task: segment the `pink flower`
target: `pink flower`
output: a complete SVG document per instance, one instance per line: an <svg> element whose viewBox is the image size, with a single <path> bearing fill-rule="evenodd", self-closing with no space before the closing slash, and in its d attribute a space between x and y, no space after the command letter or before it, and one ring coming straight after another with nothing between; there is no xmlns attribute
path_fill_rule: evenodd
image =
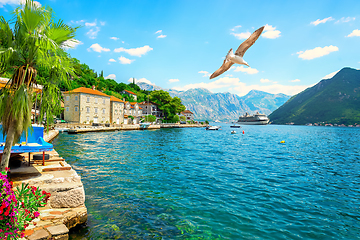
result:
<svg viewBox="0 0 360 240"><path fill-rule="evenodd" d="M35 213L34 211L34 217L36 217L34 218L39 217L39 215L40 215L38 211L36 211Z"/></svg>

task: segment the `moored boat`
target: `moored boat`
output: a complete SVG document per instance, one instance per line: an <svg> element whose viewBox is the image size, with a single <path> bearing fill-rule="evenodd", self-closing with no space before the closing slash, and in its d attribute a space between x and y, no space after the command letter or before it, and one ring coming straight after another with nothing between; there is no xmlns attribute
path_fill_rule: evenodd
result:
<svg viewBox="0 0 360 240"><path fill-rule="evenodd" d="M205 128L207 129L205 130L218 130L222 127L220 126L209 126Z"/></svg>

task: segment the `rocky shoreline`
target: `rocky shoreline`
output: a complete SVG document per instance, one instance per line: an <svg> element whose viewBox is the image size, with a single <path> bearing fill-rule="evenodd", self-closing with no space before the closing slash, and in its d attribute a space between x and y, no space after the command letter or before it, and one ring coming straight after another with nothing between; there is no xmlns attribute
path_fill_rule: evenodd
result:
<svg viewBox="0 0 360 240"><path fill-rule="evenodd" d="M51 193L48 203L45 207L39 209L40 214L39 218L35 219L26 229L24 239L30 240L51 239L59 239L63 240L68 238L69 229L74 227L87 221L87 209L85 205L85 194L83 185L80 177L72 167L59 157L58 153L55 150L50 152L45 152L51 157L46 161L44 166L35 162L29 166L28 154L23 154L23 159L21 167L17 168L11 170L10 178L13 182L14 187L21 185L23 183L38 187L41 189ZM48 142L52 141L60 132L52 130L44 135L44 140Z"/></svg>

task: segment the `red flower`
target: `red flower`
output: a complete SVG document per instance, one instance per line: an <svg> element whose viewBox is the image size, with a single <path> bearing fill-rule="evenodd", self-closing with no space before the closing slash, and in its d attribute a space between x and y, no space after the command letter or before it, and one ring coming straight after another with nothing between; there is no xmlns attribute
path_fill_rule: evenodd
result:
<svg viewBox="0 0 360 240"><path fill-rule="evenodd" d="M5 168L6 173L8 170L10 173L10 168L6 167Z"/></svg>
<svg viewBox="0 0 360 240"><path fill-rule="evenodd" d="M36 217L40 217L38 216L40 215L38 211L35 211L34 214L35 219Z"/></svg>

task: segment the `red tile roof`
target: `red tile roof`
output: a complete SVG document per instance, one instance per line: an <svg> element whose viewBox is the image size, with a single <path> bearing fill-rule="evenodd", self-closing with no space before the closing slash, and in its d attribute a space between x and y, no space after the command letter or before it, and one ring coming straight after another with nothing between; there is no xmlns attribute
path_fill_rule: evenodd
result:
<svg viewBox="0 0 360 240"><path fill-rule="evenodd" d="M194 114L190 111L188 110L184 110L186 111L181 112L182 114L187 113Z"/></svg>
<svg viewBox="0 0 360 240"><path fill-rule="evenodd" d="M79 87L79 88L69 91L63 93L71 94L72 93L85 93L94 95L98 95L102 96L111 97L97 90L95 90L88 88L83 87Z"/></svg>
<svg viewBox="0 0 360 240"><path fill-rule="evenodd" d="M142 105L159 105L155 103L150 101L151 102L144 101L137 104Z"/></svg>
<svg viewBox="0 0 360 240"><path fill-rule="evenodd" d="M110 96L110 101L121 102L125 103L124 102L124 101L113 96Z"/></svg>
<svg viewBox="0 0 360 240"><path fill-rule="evenodd" d="M126 90L124 90L124 91L129 93L133 95L137 95L136 94L130 91Z"/></svg>

